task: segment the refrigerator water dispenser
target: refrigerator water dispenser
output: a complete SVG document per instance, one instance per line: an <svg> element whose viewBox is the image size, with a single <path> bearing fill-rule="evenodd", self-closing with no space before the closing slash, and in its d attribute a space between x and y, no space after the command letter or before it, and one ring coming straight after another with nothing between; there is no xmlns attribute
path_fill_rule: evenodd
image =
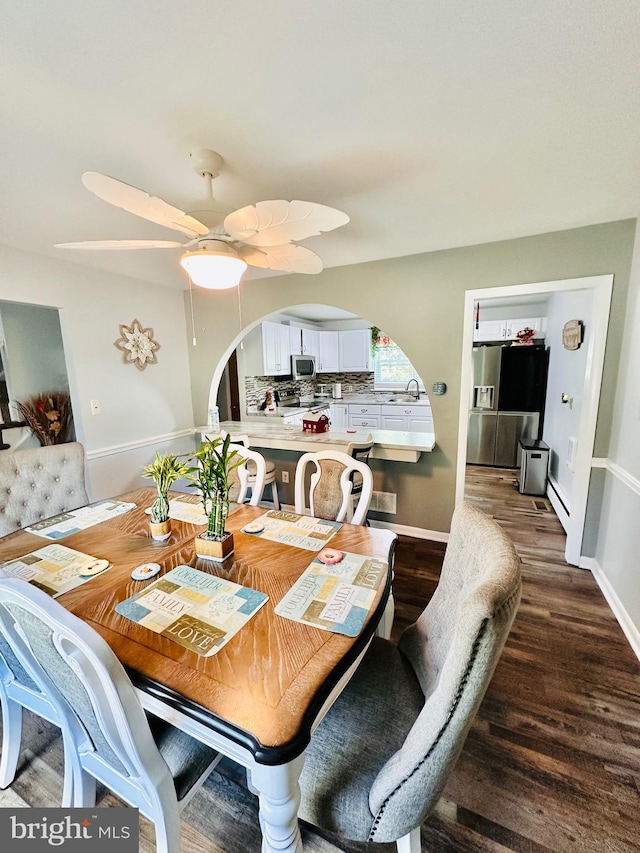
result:
<svg viewBox="0 0 640 853"><path fill-rule="evenodd" d="M494 398L495 386L474 386L473 403L473 408L491 410L494 408Z"/></svg>

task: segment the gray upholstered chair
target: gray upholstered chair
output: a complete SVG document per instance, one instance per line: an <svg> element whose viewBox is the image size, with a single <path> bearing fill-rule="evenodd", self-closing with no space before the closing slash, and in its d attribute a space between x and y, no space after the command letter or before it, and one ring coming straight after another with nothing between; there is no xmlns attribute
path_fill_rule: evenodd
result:
<svg viewBox="0 0 640 853"><path fill-rule="evenodd" d="M14 452L0 451L0 535L6 535L43 519L84 505L89 502L85 486L84 464L85 460L84 447L79 443L75 442Z"/></svg>
<svg viewBox="0 0 640 853"><path fill-rule="evenodd" d="M157 853L177 853L180 849L180 811L218 762L219 754L175 727L157 718L147 718L124 669L106 642L89 626L41 590L23 580L0 578L0 628L20 663L56 709L62 730L72 775L73 806L92 807L95 802L97 779L155 823Z"/></svg>
<svg viewBox="0 0 640 853"><path fill-rule="evenodd" d="M519 603L521 590L520 561L509 538L493 520L465 502L455 512L438 588L419 619L405 630L397 646L376 636L356 673L312 737L301 777L301 818L321 828L356 841L397 842L399 852L420 853L420 825L434 809L459 754L503 648Z"/></svg>

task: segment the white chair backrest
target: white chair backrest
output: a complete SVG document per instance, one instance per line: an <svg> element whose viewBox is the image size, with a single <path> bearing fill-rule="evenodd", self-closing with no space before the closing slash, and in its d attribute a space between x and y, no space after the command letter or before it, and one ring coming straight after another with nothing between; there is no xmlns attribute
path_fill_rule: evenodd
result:
<svg viewBox="0 0 640 853"><path fill-rule="evenodd" d="M350 442L345 450L346 454L360 461L366 462L368 460L374 441L372 435L368 434L367 438L361 441Z"/></svg>
<svg viewBox="0 0 640 853"><path fill-rule="evenodd" d="M45 693L56 709L64 737L69 737L75 746L74 752L91 774L145 811L144 802L153 803L166 791L175 793L172 777L154 742L145 714L126 673L107 643L89 626L41 590L22 580L0 578L0 624L22 666ZM82 796L79 780L73 795ZM78 770L77 781L83 775Z"/></svg>
<svg viewBox="0 0 640 853"><path fill-rule="evenodd" d="M219 436L225 439L227 435L230 435L231 443L234 444L238 444L242 445L247 448L251 447L250 446L250 440L248 435L244 434L230 434L222 429Z"/></svg>
<svg viewBox="0 0 640 853"><path fill-rule="evenodd" d="M262 498L266 482L266 462L263 456L258 452L250 449L242 444L231 443L229 447L230 451L235 451L245 461L231 473L237 476L238 486L238 495L235 494L235 488L231 491L232 499L240 503L244 502L249 486L252 490L250 505L257 506ZM255 467L250 472L247 466L251 460ZM256 479L249 484L248 479L250 475Z"/></svg>
<svg viewBox="0 0 640 853"><path fill-rule="evenodd" d="M362 489L358 503L350 523L359 525L364 523L371 500L373 489L373 478L371 470L366 464L355 459L340 451L327 450L314 453L307 453L300 457L296 467L294 493L295 497L295 511L303 515L308 511L305 490L305 478L307 466L313 464L316 470L311 475L309 494L309 509L312 516L331 520L346 521L351 506L352 486L351 473L358 472L362 478Z"/></svg>
<svg viewBox="0 0 640 853"><path fill-rule="evenodd" d="M87 504L89 500L86 490L84 469L85 461L84 447L79 442L75 442L13 452L0 451L0 535L5 535L49 517Z"/></svg>

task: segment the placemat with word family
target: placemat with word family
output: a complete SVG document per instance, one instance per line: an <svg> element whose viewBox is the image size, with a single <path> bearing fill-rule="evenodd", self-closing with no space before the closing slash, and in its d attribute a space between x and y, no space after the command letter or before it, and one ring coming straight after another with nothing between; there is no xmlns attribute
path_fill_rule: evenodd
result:
<svg viewBox="0 0 640 853"><path fill-rule="evenodd" d="M298 514L281 510L272 510L242 528L242 532L268 540L313 551L319 551L335 534L343 525L339 522L331 521Z"/></svg>
<svg viewBox="0 0 640 853"><path fill-rule="evenodd" d="M109 560L94 557L57 544L52 544L30 553L0 564L0 576L21 578L44 590L54 598L84 583L112 566Z"/></svg>
<svg viewBox="0 0 640 853"><path fill-rule="evenodd" d="M318 555L275 608L275 613L283 617L325 630L350 636L358 636L375 601L377 591L388 572L388 562L371 557L344 552L331 548L325 548Z"/></svg>
<svg viewBox="0 0 640 853"><path fill-rule="evenodd" d="M182 564L170 571L161 578L116 606L117 613L165 637L202 656L214 655L249 621L268 599L266 594Z"/></svg>

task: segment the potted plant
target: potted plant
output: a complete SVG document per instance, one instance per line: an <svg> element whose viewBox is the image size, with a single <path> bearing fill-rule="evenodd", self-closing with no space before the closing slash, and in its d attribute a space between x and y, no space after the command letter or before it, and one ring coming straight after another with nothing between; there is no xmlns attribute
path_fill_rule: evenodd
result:
<svg viewBox="0 0 640 853"><path fill-rule="evenodd" d="M225 525L229 510L229 493L234 481L230 477L232 471L241 465L244 460L238 456L236 449L229 452L231 440L229 435L202 442L199 450L192 455L197 464L188 470L188 480L194 485L201 495L204 512L208 519L207 530L195 538L195 549L198 556L208 559L222 561L233 552L233 534L225 532Z"/></svg>
<svg viewBox="0 0 640 853"><path fill-rule="evenodd" d="M175 455L171 454L161 454L157 453L154 462L144 467L141 475L146 478L153 479L157 489L157 497L151 507L151 516L150 529L153 540L164 541L171 535L171 529L169 515L169 508L168 491L177 479L187 476L189 470L188 466Z"/></svg>

